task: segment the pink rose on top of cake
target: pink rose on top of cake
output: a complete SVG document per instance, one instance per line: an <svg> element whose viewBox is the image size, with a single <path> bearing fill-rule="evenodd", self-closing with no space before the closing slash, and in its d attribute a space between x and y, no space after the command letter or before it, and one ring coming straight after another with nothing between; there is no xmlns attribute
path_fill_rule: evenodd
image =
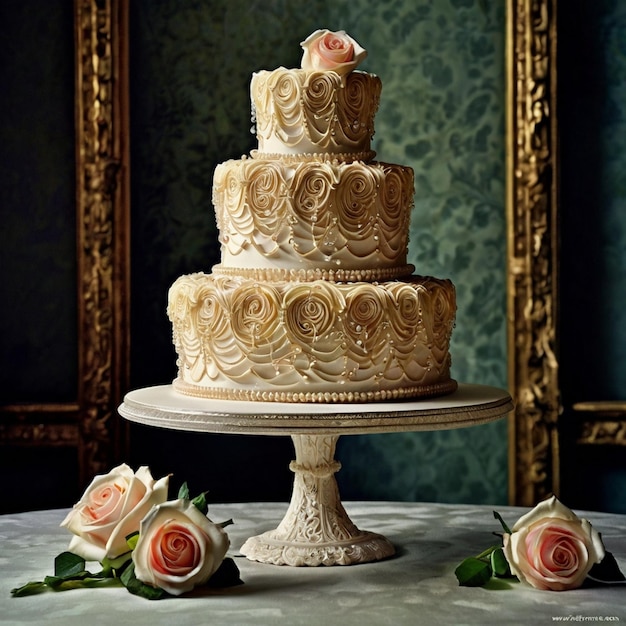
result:
<svg viewBox="0 0 626 626"><path fill-rule="evenodd" d="M125 537L138 530L141 520L155 504L159 504L167 500L169 477L154 480L147 466L142 466L135 473L126 463L113 468L108 474L96 476L79 501L68 514L61 525L74 534L69 546L69 551L89 561L97 561L102 562L105 558L112 559L130 551Z"/></svg>
<svg viewBox="0 0 626 626"><path fill-rule="evenodd" d="M347 74L354 70L367 55L367 51L360 46L355 40L343 31L332 32L326 29L320 29L311 34L301 45L304 50L301 65L302 69L309 70L332 70L341 75Z"/></svg>

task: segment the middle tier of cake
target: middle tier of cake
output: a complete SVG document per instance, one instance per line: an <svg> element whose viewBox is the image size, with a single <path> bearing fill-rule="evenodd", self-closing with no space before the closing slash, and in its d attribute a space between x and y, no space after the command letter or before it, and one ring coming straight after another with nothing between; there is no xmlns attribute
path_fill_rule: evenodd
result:
<svg viewBox="0 0 626 626"><path fill-rule="evenodd" d="M344 283L327 280L297 280L297 274L259 270L239 273L216 266L211 274L199 273L180 277L170 288L168 312L173 328L179 374L173 385L179 392L200 397L287 402L364 402L439 395L452 392L457 383L450 378L449 344L456 312L455 291L452 281L428 277L407 276L401 280Z"/></svg>
<svg viewBox="0 0 626 626"><path fill-rule="evenodd" d="M216 167L213 185L213 199L222 247L222 266L241 268L272 268L316 270L383 270L383 276L406 274L409 223L414 193L414 176L411 168L393 164L352 160L349 155L312 155L269 157L253 152L252 157L226 161Z"/></svg>

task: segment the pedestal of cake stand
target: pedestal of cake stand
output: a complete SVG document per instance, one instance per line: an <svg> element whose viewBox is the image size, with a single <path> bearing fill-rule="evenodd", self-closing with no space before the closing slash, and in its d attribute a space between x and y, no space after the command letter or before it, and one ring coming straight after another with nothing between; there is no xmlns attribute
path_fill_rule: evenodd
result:
<svg viewBox="0 0 626 626"><path fill-rule="evenodd" d="M291 501L284 518L276 529L248 539L241 548L241 552L251 560L281 565L303 566L363 563L383 559L393 555L395 550L391 542L381 535L371 532L359 530L349 517L341 503L337 484L334 475L342 466L334 458L338 435L292 435L296 455L296 459L289 464L295 475Z"/></svg>
<svg viewBox="0 0 626 626"><path fill-rule="evenodd" d="M359 529L350 519L341 502L335 476L341 465L333 458L339 435L447 429L480 424L503 417L514 407L507 391L480 385L462 385L452 394L439 398L405 402L362 404L308 404L249 402L201 399L179 395L169 385L136 390L127 394L118 412L128 420L159 427L189 431L248 434L290 435L294 444L296 457L289 466L295 475L291 501L285 516L276 529L248 539L240 550L251 560L281 565L308 566L363 563L383 559L393 555L395 551L390 541L381 535Z"/></svg>

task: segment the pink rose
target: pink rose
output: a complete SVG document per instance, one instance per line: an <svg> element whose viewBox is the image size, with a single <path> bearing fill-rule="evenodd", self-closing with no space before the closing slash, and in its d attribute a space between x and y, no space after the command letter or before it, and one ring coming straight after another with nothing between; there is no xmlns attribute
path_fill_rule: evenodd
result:
<svg viewBox="0 0 626 626"><path fill-rule="evenodd" d="M224 530L210 520L191 502L185 499L179 499L155 506L141 523L139 539L132 556L135 567L135 575L141 582L164 590L173 595L180 595L191 590L196 586L206 583L220 566L230 545L228 537Z"/></svg>
<svg viewBox="0 0 626 626"><path fill-rule="evenodd" d="M72 509L61 524L74 534L68 549L88 561L102 561L106 558L113 559L130 550L126 541L126 537L139 529L140 521L154 505L164 502L167 498L169 476L155 481L147 467L140 467L135 474L128 465L122 464L105 475L96 476L83 495L81 499Z"/></svg>
<svg viewBox="0 0 626 626"><path fill-rule="evenodd" d="M539 589L560 591L580 587L593 565L600 562L604 558L605 552L601 538L588 521L579 518L556 498L552 496L519 519L512 529L512 534L504 533L504 553L512 572L519 580Z"/></svg>
<svg viewBox="0 0 626 626"><path fill-rule="evenodd" d="M367 56L367 52L353 39L343 31L332 32L326 29L314 31L301 45L304 51L301 63L302 70L332 70L341 75L347 74L356 68L359 63Z"/></svg>

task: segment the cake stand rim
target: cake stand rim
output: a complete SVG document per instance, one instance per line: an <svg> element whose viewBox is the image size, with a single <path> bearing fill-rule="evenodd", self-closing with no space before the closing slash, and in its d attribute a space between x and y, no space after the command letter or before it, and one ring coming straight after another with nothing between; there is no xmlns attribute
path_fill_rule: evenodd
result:
<svg viewBox="0 0 626 626"><path fill-rule="evenodd" d="M198 432L271 435L326 434L359 434L443 430L484 424L502 418L514 409L513 400L508 392L500 388L486 385L459 383L458 389L453 393L440 397L407 401L342 404L314 404L202 399L183 395L175 391L172 385L160 385L141 388L128 392L118 410L119 414L129 421L160 428Z"/></svg>

